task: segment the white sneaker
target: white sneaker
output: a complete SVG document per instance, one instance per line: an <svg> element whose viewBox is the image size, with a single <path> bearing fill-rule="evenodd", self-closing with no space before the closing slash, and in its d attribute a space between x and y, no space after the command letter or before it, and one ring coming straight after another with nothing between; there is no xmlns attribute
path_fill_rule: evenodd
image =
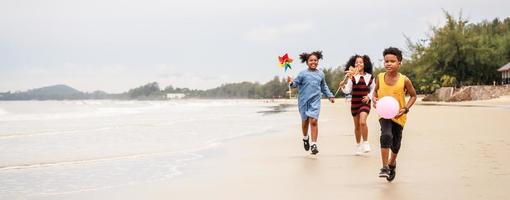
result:
<svg viewBox="0 0 510 200"><path fill-rule="evenodd" d="M359 143L361 144L357 144L355 152L355 155L361 155L363 152L363 143Z"/></svg>
<svg viewBox="0 0 510 200"><path fill-rule="evenodd" d="M370 145L368 141L364 141L366 142L363 142L361 146L364 148L362 148L364 153L367 153L371 151Z"/></svg>

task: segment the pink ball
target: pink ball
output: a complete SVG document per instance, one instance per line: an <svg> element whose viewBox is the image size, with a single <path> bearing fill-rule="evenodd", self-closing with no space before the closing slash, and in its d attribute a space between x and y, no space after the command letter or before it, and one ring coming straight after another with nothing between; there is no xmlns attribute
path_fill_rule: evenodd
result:
<svg viewBox="0 0 510 200"><path fill-rule="evenodd" d="M391 119L395 117L398 114L399 110L399 105L398 101L394 98L390 96L385 96L378 100L376 106L376 111L380 116L381 117L385 119Z"/></svg>

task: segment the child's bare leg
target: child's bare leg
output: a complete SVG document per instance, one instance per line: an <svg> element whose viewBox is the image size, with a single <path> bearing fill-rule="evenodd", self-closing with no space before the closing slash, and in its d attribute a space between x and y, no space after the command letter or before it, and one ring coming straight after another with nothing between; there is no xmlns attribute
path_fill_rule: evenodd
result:
<svg viewBox="0 0 510 200"><path fill-rule="evenodd" d="M317 141L318 133L318 120L313 118L309 118L311 127L311 134L312 142L316 142Z"/></svg>
<svg viewBox="0 0 510 200"><path fill-rule="evenodd" d="M302 122L302 130L303 136L307 136L308 134L309 122L309 118L303 121Z"/></svg>
<svg viewBox="0 0 510 200"><path fill-rule="evenodd" d="M367 141L368 139L368 127L366 122L367 120L368 114L366 112L362 112L357 116L359 116L359 120L360 134L363 139L363 141Z"/></svg>
<svg viewBox="0 0 510 200"><path fill-rule="evenodd" d="M356 142L358 145L361 141L361 135L359 121L359 116L361 115L357 115L353 117L354 124L355 128L355 136Z"/></svg>
<svg viewBox="0 0 510 200"><path fill-rule="evenodd" d="M389 158L388 165L390 165L395 166L397 157L398 154L396 154L392 152L391 155L390 160Z"/></svg>

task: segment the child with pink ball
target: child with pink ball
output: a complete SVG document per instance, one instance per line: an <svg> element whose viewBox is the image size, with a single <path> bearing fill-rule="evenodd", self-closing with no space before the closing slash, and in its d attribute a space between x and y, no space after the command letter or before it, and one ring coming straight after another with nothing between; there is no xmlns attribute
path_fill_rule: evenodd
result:
<svg viewBox="0 0 510 200"><path fill-rule="evenodd" d="M416 92L412 83L407 77L399 72L402 60L402 53L398 48L390 47L383 51L385 72L381 73L377 76L373 101L373 106L377 109L377 104L378 98L389 97L391 96L397 100L399 105L399 110L397 115L390 119L381 118L379 120L381 127L381 138L380 136L381 149L382 167L379 174L379 177L392 181L395 177L396 171L396 160L400 147L402 136L402 131L406 121L406 117L409 110L416 100L417 99ZM406 93L410 95L409 101L406 104L405 97ZM391 148L391 158L389 154Z"/></svg>

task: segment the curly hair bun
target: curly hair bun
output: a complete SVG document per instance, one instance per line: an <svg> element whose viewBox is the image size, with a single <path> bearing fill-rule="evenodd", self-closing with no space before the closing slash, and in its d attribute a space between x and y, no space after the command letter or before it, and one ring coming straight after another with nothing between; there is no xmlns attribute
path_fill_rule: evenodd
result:
<svg viewBox="0 0 510 200"><path fill-rule="evenodd" d="M306 63L309 58L311 55L315 55L317 58L319 60L323 58L322 51L313 51L315 52L307 53L305 52L299 55L300 59L302 63Z"/></svg>

